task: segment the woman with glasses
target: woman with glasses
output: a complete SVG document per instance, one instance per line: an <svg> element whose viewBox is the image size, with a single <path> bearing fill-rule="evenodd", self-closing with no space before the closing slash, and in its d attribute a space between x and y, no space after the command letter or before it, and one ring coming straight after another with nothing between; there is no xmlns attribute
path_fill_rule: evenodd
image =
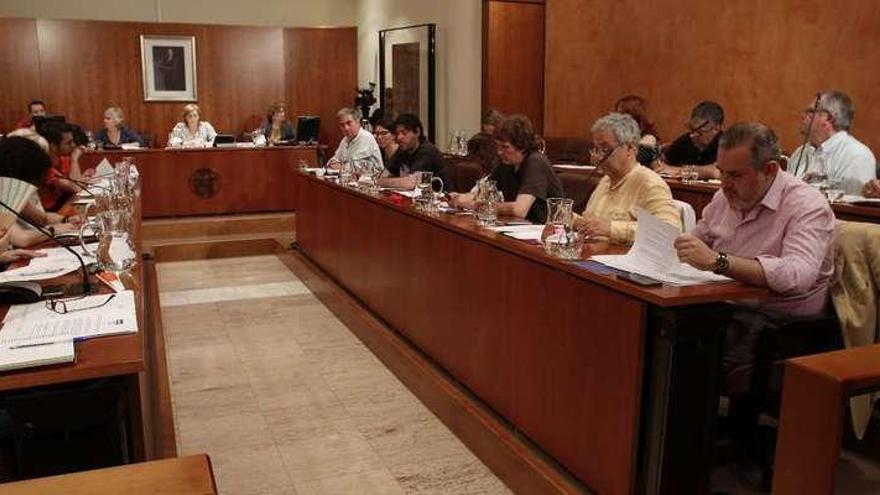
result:
<svg viewBox="0 0 880 495"><path fill-rule="evenodd" d="M612 113L598 119L592 126L593 149L590 160L605 174L590 197L584 212L580 215L575 215L574 226L592 238L606 238L617 243L632 243L635 237L636 225L635 209L639 207L645 209L662 221L681 229L680 213L674 204L669 186L653 170L640 166L636 159L636 152L641 135L638 125L631 116L619 113Z"/></svg>
<svg viewBox="0 0 880 495"><path fill-rule="evenodd" d="M400 146L396 142L393 132L394 128L394 119L387 116L383 116L371 123L373 127L373 134L380 149L383 164L388 164Z"/></svg>

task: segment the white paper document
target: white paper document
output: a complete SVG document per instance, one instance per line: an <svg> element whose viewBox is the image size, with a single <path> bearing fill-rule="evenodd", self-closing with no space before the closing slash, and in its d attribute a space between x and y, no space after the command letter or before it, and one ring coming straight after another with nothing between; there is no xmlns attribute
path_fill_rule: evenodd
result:
<svg viewBox="0 0 880 495"><path fill-rule="evenodd" d="M674 245L674 240L680 233L679 229L658 219L644 209L637 209L638 225L634 244L626 255L595 255L592 259L613 268L646 276L670 285L680 286L695 285L711 282L730 281L728 277L697 269L679 260Z"/></svg>
<svg viewBox="0 0 880 495"><path fill-rule="evenodd" d="M488 227L488 229L519 240L538 240L540 241L543 230L545 226L542 223L537 225L509 225L493 227Z"/></svg>
<svg viewBox="0 0 880 495"><path fill-rule="evenodd" d="M60 247L41 250L47 256L32 258L28 265L0 272L0 282L46 280L73 272L81 267L76 257L65 249ZM82 256L86 265L92 261L78 245L71 248Z"/></svg>
<svg viewBox="0 0 880 495"><path fill-rule="evenodd" d="M75 351L73 339L67 339L60 342L16 348L0 348L0 372L33 367L74 362L75 357Z"/></svg>
<svg viewBox="0 0 880 495"><path fill-rule="evenodd" d="M570 164L561 163L552 164L554 168L565 170L576 170L593 171L596 167L592 165Z"/></svg>
<svg viewBox="0 0 880 495"><path fill-rule="evenodd" d="M101 294L68 301L67 305L68 313L60 314L47 308L44 301L32 304L13 306L7 314L0 335L0 347L17 347L64 341L69 339L80 340L96 337L138 332L138 328L134 297L134 293L129 290L114 294ZM107 303L99 307L103 303L109 299Z"/></svg>

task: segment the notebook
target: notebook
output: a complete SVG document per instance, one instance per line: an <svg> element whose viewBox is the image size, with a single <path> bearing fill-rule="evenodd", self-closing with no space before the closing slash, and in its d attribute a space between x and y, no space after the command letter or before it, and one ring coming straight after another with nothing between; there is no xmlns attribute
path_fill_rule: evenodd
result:
<svg viewBox="0 0 880 495"><path fill-rule="evenodd" d="M0 348L0 372L5 371L73 362L75 358L74 342L71 338L65 341L27 347L11 348Z"/></svg>

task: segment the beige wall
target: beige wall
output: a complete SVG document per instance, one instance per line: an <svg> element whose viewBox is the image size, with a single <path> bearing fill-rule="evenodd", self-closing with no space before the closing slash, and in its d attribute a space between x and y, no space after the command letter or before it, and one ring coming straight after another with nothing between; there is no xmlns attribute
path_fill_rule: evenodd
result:
<svg viewBox="0 0 880 495"><path fill-rule="evenodd" d="M357 23L356 15L357 0L197 0L1 0L0 5L0 16L43 18L159 22L183 22L187 23L290 26L351 26Z"/></svg>
<svg viewBox="0 0 880 495"><path fill-rule="evenodd" d="M360 0L357 7L359 54L359 79L361 87L366 87L369 82L378 82L378 30L424 23L435 23L437 27L437 125L436 138L438 146L443 150L447 147L450 131L462 128L472 133L478 131L481 110L482 44L482 2L474 0Z"/></svg>

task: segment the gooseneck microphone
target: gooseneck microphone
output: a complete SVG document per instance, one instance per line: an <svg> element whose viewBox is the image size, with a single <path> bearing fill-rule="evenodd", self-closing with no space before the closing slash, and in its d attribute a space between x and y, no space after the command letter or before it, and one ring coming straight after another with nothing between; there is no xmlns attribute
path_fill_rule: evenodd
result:
<svg viewBox="0 0 880 495"><path fill-rule="evenodd" d="M810 118L800 150L801 150L793 171L793 175L797 176L800 171L800 166L806 152L806 148L812 129L816 113L819 109L819 105L822 94L823 93L819 92L816 95L816 99L812 107Z"/></svg>
<svg viewBox="0 0 880 495"><path fill-rule="evenodd" d="M0 207L4 208L23 221L74 255L79 262L82 275L82 294L87 295L91 293L91 285L88 278L88 272L85 264L80 254L70 247L62 243L55 238L54 235L29 219L0 200Z"/></svg>

